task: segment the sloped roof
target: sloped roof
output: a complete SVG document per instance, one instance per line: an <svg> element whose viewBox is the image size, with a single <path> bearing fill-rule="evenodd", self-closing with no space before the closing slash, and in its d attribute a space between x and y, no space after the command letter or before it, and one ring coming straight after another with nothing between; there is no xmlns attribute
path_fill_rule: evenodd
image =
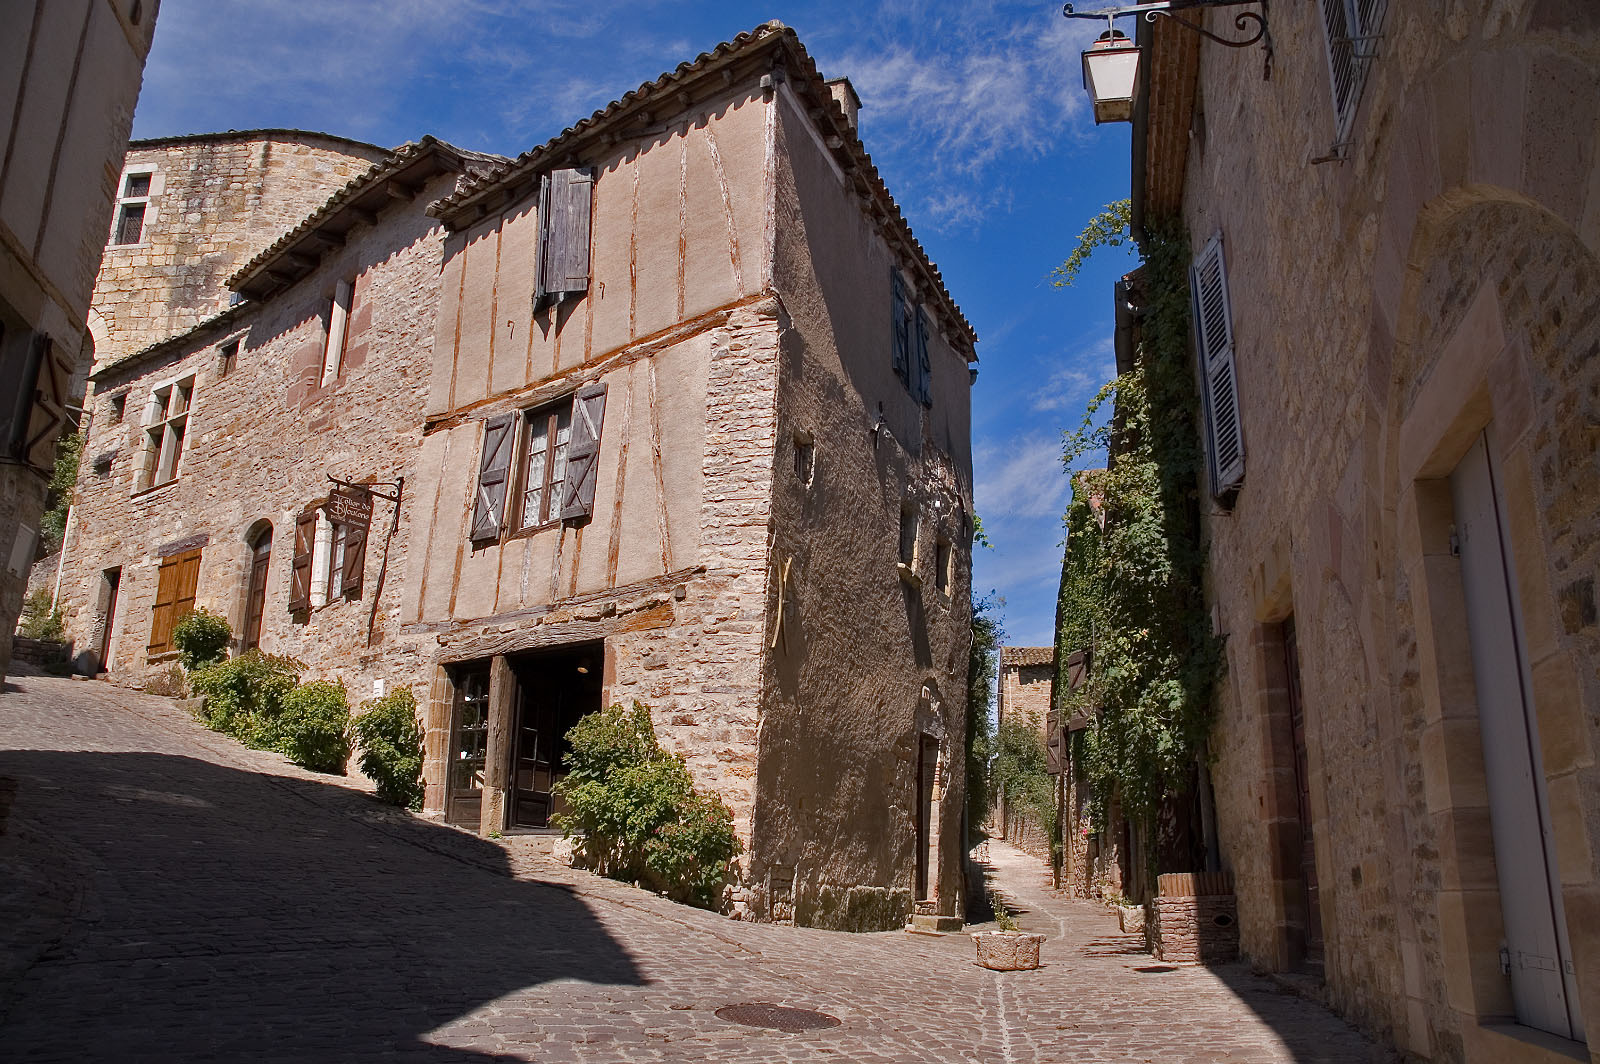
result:
<svg viewBox="0 0 1600 1064"><path fill-rule="evenodd" d="M399 147L363 174L353 179L307 218L245 264L227 280L228 287L252 298L264 298L311 273L328 250L342 245L357 223L373 224L383 208L398 199L409 199L417 195L428 180L443 172L465 173L505 161L502 157L463 150L429 135Z"/></svg>
<svg viewBox="0 0 1600 1064"><path fill-rule="evenodd" d="M213 143L256 140L291 140L312 139L325 141L359 150L352 153L361 155L386 154L391 150L383 146L325 132L279 127L245 130L214 131L135 140L128 143L128 151L146 150L195 143Z"/></svg>
<svg viewBox="0 0 1600 1064"><path fill-rule="evenodd" d="M793 78L791 86L807 105L838 165L848 176L892 247L901 250L969 360L975 360L976 334L945 287L939 271L915 237L879 173L794 30L773 20L729 40L611 102L549 141L514 158L463 176L453 193L430 206L429 211L453 228L461 228L532 193L539 171L555 165L567 165L587 147L630 135L620 128L643 117L656 120L686 110L707 84L718 94L733 81L733 68L739 65L742 77L752 76L760 64L749 62L756 57L770 57L769 71L784 70Z"/></svg>
<svg viewBox="0 0 1600 1064"><path fill-rule="evenodd" d="M1051 665L1054 660L1054 647L1001 647L1001 660L1003 665L1026 666Z"/></svg>

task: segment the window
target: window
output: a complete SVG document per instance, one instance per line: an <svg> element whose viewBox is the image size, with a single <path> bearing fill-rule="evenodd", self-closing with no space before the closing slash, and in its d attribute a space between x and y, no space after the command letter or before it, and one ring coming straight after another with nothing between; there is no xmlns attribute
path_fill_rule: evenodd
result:
<svg viewBox="0 0 1600 1064"><path fill-rule="evenodd" d="M231 374L237 367L237 360L241 344L241 339L234 339L218 347L218 377L225 377Z"/></svg>
<svg viewBox="0 0 1600 1064"><path fill-rule="evenodd" d="M936 543L935 572L935 584L938 591L948 594L950 589L952 561L953 556L950 539L940 535Z"/></svg>
<svg viewBox="0 0 1600 1064"><path fill-rule="evenodd" d="M178 473L193 398L194 380L192 376L157 389L153 392L144 419L146 437L144 463L140 483L141 489L158 487L175 479Z"/></svg>
<svg viewBox="0 0 1600 1064"><path fill-rule="evenodd" d="M914 567L916 559L916 551L919 519L916 507L912 504L907 504L902 507L900 517L898 549L900 564L909 567Z"/></svg>
<svg viewBox="0 0 1600 1064"><path fill-rule="evenodd" d="M326 335L321 385L326 386L337 378L342 368L342 363L353 296L353 281L340 281L336 286L331 306Z"/></svg>
<svg viewBox="0 0 1600 1064"><path fill-rule="evenodd" d="M797 432L794 436L794 466L795 474L802 484L809 486L813 478L815 465L815 446L811 433Z"/></svg>
<svg viewBox="0 0 1600 1064"><path fill-rule="evenodd" d="M580 519L592 514L607 386L597 383L580 388L571 399L522 414L502 414L486 419L469 536L476 545L499 538L504 531L522 532L565 520ZM520 463L513 460L520 453Z"/></svg>
<svg viewBox="0 0 1600 1064"><path fill-rule="evenodd" d="M163 558L158 569L156 598L152 610L152 626L146 654L151 657L176 650L172 640L172 629L178 620L193 611L201 552L198 547Z"/></svg>
<svg viewBox="0 0 1600 1064"><path fill-rule="evenodd" d="M115 227L112 238L113 245L136 245L143 242L146 216L154 176L152 171L125 173L118 198Z"/></svg>
<svg viewBox="0 0 1600 1064"><path fill-rule="evenodd" d="M126 405L127 393L123 392L110 397L110 424L120 424L124 420Z"/></svg>
<svg viewBox="0 0 1600 1064"><path fill-rule="evenodd" d="M558 406L545 408L529 413L525 419L518 529L523 530L548 524L559 517L559 492L565 481L568 448L570 443L572 406L569 401Z"/></svg>
<svg viewBox="0 0 1600 1064"><path fill-rule="evenodd" d="M926 315L912 299L898 268L891 268L892 361L895 373L911 394L924 406L931 406L931 368L928 347L930 329Z"/></svg>
<svg viewBox="0 0 1600 1064"><path fill-rule="evenodd" d="M331 519L327 506L318 506L304 512L297 521L288 610L293 613L318 609L340 598L359 599L363 592L367 530L365 526Z"/></svg>
<svg viewBox="0 0 1600 1064"><path fill-rule="evenodd" d="M587 168L555 169L541 178L539 207L540 235L536 276L535 310L576 297L587 291L589 285L591 204L594 179L592 170Z"/></svg>
<svg viewBox="0 0 1600 1064"><path fill-rule="evenodd" d="M1369 64L1375 56L1381 24L1388 0L1320 0L1325 31L1335 122L1335 157L1342 157L1342 148L1350 140L1350 128L1362 94Z"/></svg>
<svg viewBox="0 0 1600 1064"><path fill-rule="evenodd" d="M1221 233L1214 235L1190 268L1194 326L1200 366L1207 450L1212 496L1225 501L1242 485L1245 471L1245 456L1236 379L1233 335Z"/></svg>

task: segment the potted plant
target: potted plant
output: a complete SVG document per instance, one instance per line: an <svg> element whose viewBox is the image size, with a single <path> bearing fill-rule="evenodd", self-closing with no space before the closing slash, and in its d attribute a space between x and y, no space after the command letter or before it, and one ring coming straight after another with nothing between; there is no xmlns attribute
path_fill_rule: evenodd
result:
<svg viewBox="0 0 1600 1064"><path fill-rule="evenodd" d="M1032 970L1040 967L1040 947L1045 938L1044 934L1024 932L1006 908L995 895L991 894L991 903L999 930L974 933L978 964L991 970L1002 971Z"/></svg>

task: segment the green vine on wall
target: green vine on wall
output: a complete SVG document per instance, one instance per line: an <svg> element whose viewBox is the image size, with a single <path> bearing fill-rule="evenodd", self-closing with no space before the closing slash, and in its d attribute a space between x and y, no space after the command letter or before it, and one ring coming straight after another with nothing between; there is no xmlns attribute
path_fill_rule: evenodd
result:
<svg viewBox="0 0 1600 1064"><path fill-rule="evenodd" d="M1203 597L1204 555L1200 545L1198 499L1202 455L1189 353L1188 239L1180 227L1154 228L1146 235L1141 279L1143 308L1133 367L1106 386L1090 404L1082 428L1066 434L1064 460L1070 468L1096 450L1109 453L1108 468L1075 473L1072 501L1065 517L1068 535L1060 595L1059 660L1084 647L1093 651L1088 683L1063 697L1062 711L1097 710L1073 751L1080 752L1097 822L1104 825L1108 803L1115 797L1127 818L1151 830L1163 798L1186 789L1212 723L1212 696L1221 661L1219 641L1212 635ZM1099 233L1092 224L1084 240Z"/></svg>

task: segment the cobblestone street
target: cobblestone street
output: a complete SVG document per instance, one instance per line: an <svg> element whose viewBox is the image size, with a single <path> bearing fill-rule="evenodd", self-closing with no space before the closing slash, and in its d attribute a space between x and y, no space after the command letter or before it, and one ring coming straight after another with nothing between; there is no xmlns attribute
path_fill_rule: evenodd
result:
<svg viewBox="0 0 1600 1064"><path fill-rule="evenodd" d="M10 679L0 701L0 1039L6 1061L373 1060L703 1061L1280 1062L1347 1064L1389 1057L1327 1011L1235 966L1212 970L1157 964L1097 906L1050 896L1039 863L1002 844L991 844L997 879L1028 927L1048 934L1041 971L998 974L977 967L966 935L848 934L734 922L553 864L514 839L498 844L384 808L353 781L317 776L203 730L167 700L54 677ZM738 1002L768 1002L821 1011L842 1021L833 1029L788 1033L727 1023L714 1010Z"/></svg>

